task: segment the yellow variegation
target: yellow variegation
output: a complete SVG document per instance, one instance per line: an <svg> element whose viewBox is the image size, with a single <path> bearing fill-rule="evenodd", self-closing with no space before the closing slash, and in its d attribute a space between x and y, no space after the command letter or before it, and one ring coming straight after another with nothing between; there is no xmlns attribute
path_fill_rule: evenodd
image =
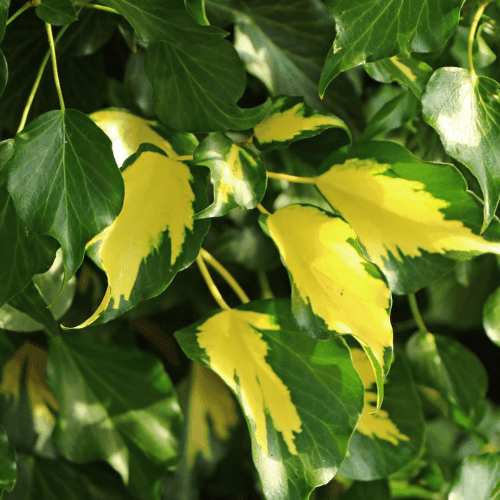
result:
<svg viewBox="0 0 500 500"><path fill-rule="evenodd" d="M229 439L230 429L237 421L236 405L226 386L214 372L194 363L187 420L189 427L188 444L186 455L188 465L192 468L199 453L207 460L212 460L212 450L208 420L211 422L215 435L222 440Z"/></svg>
<svg viewBox="0 0 500 500"><path fill-rule="evenodd" d="M443 254L448 251L469 252L500 252L500 243L489 241L474 233L460 221L447 219L442 211L450 205L448 201L433 197L422 182L406 179L391 175L390 165L367 159L349 159L344 164L334 166L324 174L316 178L316 185L326 199L337 209L353 228L367 252L371 260L381 267L385 269L384 259L389 259L389 253L396 259L402 261L402 254L411 257L421 256L423 250L430 253Z"/></svg>
<svg viewBox="0 0 500 500"><path fill-rule="evenodd" d="M392 340L393 336L389 313L391 302L391 295L386 283L377 269L363 257L355 242L357 236L347 222L338 217L333 217L315 207L309 206L291 205L277 211L267 218L267 225L270 235L276 244L283 260L292 277L294 292L298 294L304 304L309 304L314 314L323 320L328 330L342 334L352 334L365 346L369 348L375 370L386 374L389 367L386 362L386 349L392 350ZM378 383L381 396L383 390L382 379L380 376Z"/></svg>
<svg viewBox="0 0 500 500"><path fill-rule="evenodd" d="M371 390L376 381L372 367L369 359L361 349L353 348L351 352L352 359L355 367L362 380L365 389L364 408L356 429L361 433L369 437L384 440L396 445L401 441L409 441L409 437L401 433L395 424L390 418L388 412L382 409L375 413L377 397Z"/></svg>
<svg viewBox="0 0 500 500"><path fill-rule="evenodd" d="M258 330L278 330L279 326L275 322L273 317L266 314L249 311L233 310L224 310L211 317L198 328L197 338L199 346L204 349L210 361L210 366L234 392L240 395L244 411L251 417L254 436L258 444L265 454L268 455L268 444L266 420L266 413L271 417L275 429L281 433L290 453L296 456L297 452L294 441L295 433L301 433L301 420L291 399L289 390L266 361L268 347Z"/></svg>

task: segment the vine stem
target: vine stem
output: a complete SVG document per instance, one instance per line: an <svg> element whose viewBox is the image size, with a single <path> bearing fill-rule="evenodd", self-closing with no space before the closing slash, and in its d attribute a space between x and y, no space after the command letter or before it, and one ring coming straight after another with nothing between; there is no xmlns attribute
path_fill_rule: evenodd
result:
<svg viewBox="0 0 500 500"><path fill-rule="evenodd" d="M48 38L49 42L52 61L54 80L56 87L61 109L63 111L65 110L65 106L62 93L58 72L57 65L57 61L54 41L51 24L45 23Z"/></svg>
<svg viewBox="0 0 500 500"><path fill-rule="evenodd" d="M236 295L240 298L241 302L245 303L250 302L249 298L236 280L222 264L212 256L209 252L202 248L200 253L203 260L207 262L211 266L212 266L234 291Z"/></svg>
<svg viewBox="0 0 500 500"><path fill-rule="evenodd" d="M301 177L287 174L271 172L266 173L270 179L271 178L288 181L289 182L307 184L315 184L316 181L314 177Z"/></svg>
<svg viewBox="0 0 500 500"><path fill-rule="evenodd" d="M50 49L45 55L43 59L38 72L33 86L24 109L20 124L18 128L17 133L21 132L24 127L35 96L40 84L46 66L51 55ZM67 29L71 25L66 25L61 28L54 41L54 45L56 45Z"/></svg>
<svg viewBox="0 0 500 500"><path fill-rule="evenodd" d="M121 15L118 11L114 9L109 7L96 4L85 3L87 4L82 4L83 7L90 8L114 14Z"/></svg>
<svg viewBox="0 0 500 500"><path fill-rule="evenodd" d="M409 302L412 313L420 332L424 333L428 333L427 327L424 322L419 309L415 294L412 293L408 295Z"/></svg>
<svg viewBox="0 0 500 500"><path fill-rule="evenodd" d="M490 2L490 0L488 0L481 4L476 13L473 20L469 34L468 43L468 60L469 70L471 74L476 75L473 62L473 45L476 32L479 22L486 7Z"/></svg>
<svg viewBox="0 0 500 500"><path fill-rule="evenodd" d="M258 210L262 213L269 215L271 215L271 214L268 210L263 207L263 205L259 203L257 206Z"/></svg>
<svg viewBox="0 0 500 500"><path fill-rule="evenodd" d="M192 161L194 159L193 155L183 155L185 156L180 156L175 159L178 161Z"/></svg>
<svg viewBox="0 0 500 500"><path fill-rule="evenodd" d="M222 309L228 310L231 309L227 303L226 303L217 287L214 282L209 272L204 260L200 253L196 259L197 264L204 279L214 299Z"/></svg>
<svg viewBox="0 0 500 500"><path fill-rule="evenodd" d="M7 26L13 21L26 10L32 6L28 3L26 3L19 9L7 20L6 25Z"/></svg>

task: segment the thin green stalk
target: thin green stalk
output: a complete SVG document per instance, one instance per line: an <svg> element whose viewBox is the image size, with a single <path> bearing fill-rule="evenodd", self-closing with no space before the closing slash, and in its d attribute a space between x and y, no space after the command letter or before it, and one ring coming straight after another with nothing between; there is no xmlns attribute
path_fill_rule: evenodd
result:
<svg viewBox="0 0 500 500"><path fill-rule="evenodd" d="M474 17L469 34L468 43L468 59L469 71L474 75L476 75L473 63L473 45L476 32L479 22L486 7L490 2L489 0L480 5Z"/></svg>
<svg viewBox="0 0 500 500"><path fill-rule="evenodd" d="M118 14L120 13L116 10L112 8L96 4L83 4L83 7L90 8L97 10L120 15Z"/></svg>
<svg viewBox="0 0 500 500"><path fill-rule="evenodd" d="M228 310L231 309L227 303L226 303L217 287L214 282L211 276L201 255L198 255L196 262L205 281L214 299L222 309Z"/></svg>
<svg viewBox="0 0 500 500"><path fill-rule="evenodd" d="M52 61L54 80L56 87L61 109L63 111L65 110L65 106L62 93L58 72L57 66L57 62L54 39L52 32L52 27L49 23L45 23L47 33L49 42Z"/></svg>
<svg viewBox="0 0 500 500"><path fill-rule="evenodd" d="M428 333L427 327L426 326L424 322L418 307L415 294L409 294L408 297L411 310L416 323L418 327L420 332L424 333Z"/></svg>
<svg viewBox="0 0 500 500"><path fill-rule="evenodd" d="M28 3L26 3L7 20L6 25L7 26L13 21L26 10L32 6Z"/></svg>

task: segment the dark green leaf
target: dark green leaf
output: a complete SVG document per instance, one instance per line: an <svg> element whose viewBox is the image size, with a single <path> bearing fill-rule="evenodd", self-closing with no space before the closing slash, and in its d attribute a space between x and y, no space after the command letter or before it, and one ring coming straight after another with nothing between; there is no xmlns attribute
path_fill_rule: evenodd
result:
<svg viewBox="0 0 500 500"><path fill-rule="evenodd" d="M488 382L487 374L482 364L476 356L459 342L442 336L429 333L416 333L408 342L406 348L408 359L416 384L438 391L449 403L455 406L467 416L473 419L486 394Z"/></svg>
<svg viewBox="0 0 500 500"><path fill-rule="evenodd" d="M496 497L500 491L500 452L493 452L480 455L471 455L465 458L458 471L449 496L449 500L491 500Z"/></svg>
<svg viewBox="0 0 500 500"><path fill-rule="evenodd" d="M356 424L362 404L362 387L344 343L339 337L320 342L309 338L298 330L291 315L289 300L276 300L252 302L231 310L213 312L195 324L176 333L176 337L189 358L217 372L234 392L246 415L252 440L253 459L261 478L264 494L268 500L301 500L308 498L313 488L331 480L344 457L350 436Z"/></svg>
<svg viewBox="0 0 500 500"><path fill-rule="evenodd" d="M59 403L59 416L56 426L54 439L61 453L70 460L78 463L105 460L118 472L133 495L145 500L158 500L160 494L162 477L167 470L175 466L178 460L178 440L180 432L181 415L174 388L161 363L150 355L137 350L107 346L77 334L68 334L63 337L51 339L49 349L48 380Z"/></svg>
<svg viewBox="0 0 500 500"><path fill-rule="evenodd" d="M123 180L113 156L110 140L89 117L76 110L46 112L15 136L13 152L6 167L8 171L8 187L20 216L30 229L39 234L51 235L61 243L65 272L63 287L75 273L83 260L86 243L107 226L111 224L121 210L124 194Z"/></svg>
<svg viewBox="0 0 500 500"><path fill-rule="evenodd" d="M0 50L0 97L3 92L7 83L8 79L8 71L7 62L2 52Z"/></svg>
<svg viewBox="0 0 500 500"><path fill-rule="evenodd" d="M10 0L0 0L0 42L2 41L5 34L6 22L8 18L9 12Z"/></svg>
<svg viewBox="0 0 500 500"><path fill-rule="evenodd" d="M59 26L69 24L77 20L76 12L71 0L43 0L36 8L36 13L38 17L47 23Z"/></svg>
<svg viewBox="0 0 500 500"><path fill-rule="evenodd" d="M463 0L375 0L367 4L365 0L327 0L327 6L336 22L336 36L332 49L328 54L322 72L320 84L320 95L323 95L330 82L340 73L365 62L371 62L408 52L430 52L439 48L452 34L458 23Z"/></svg>
<svg viewBox="0 0 500 500"><path fill-rule="evenodd" d="M498 166L500 162L500 85L495 81L485 77L479 77L462 68L441 68L433 74L422 97L423 113L424 118L439 134L447 154L464 164L477 178L483 192L485 201L483 231L488 225L494 216L500 197L500 179Z"/></svg>
<svg viewBox="0 0 500 500"><path fill-rule="evenodd" d="M267 182L267 170L258 156L249 149L238 145L221 133L214 133L205 138L194 152L194 161L198 164L208 166L211 171L211 182L214 187L214 203L194 216L197 218L219 217L224 215L234 208L241 207L249 209L255 208L262 200L266 190Z"/></svg>
<svg viewBox="0 0 500 500"><path fill-rule="evenodd" d="M349 489L346 494L341 497L341 500L367 500L368 498L371 500L386 500L391 498L389 487L386 479L380 479L382 480L370 481L356 481Z"/></svg>
<svg viewBox="0 0 500 500"><path fill-rule="evenodd" d="M209 26L210 24L206 16L205 9L205 0L184 0L187 9L194 18L200 25L205 26Z"/></svg>
<svg viewBox="0 0 500 500"><path fill-rule="evenodd" d="M128 20L142 39L146 42L152 42L164 40L177 45L208 43L224 37L227 33L216 27L199 25L188 12L183 0L140 0L140 2L132 2L125 0L103 0L104 4L115 9Z"/></svg>
<svg viewBox="0 0 500 500"><path fill-rule="evenodd" d="M251 128L264 118L269 108L268 102L251 109L243 109L237 106L236 102L243 94L245 87L245 71L236 51L231 43L222 40L208 44L179 46L165 42L157 42L149 45L145 60L146 72L153 88L153 99L156 111L161 120L177 130L196 132L224 131L229 129L240 130Z"/></svg>
<svg viewBox="0 0 500 500"><path fill-rule="evenodd" d="M492 341L500 347L500 288L497 288L496 291L489 296L484 306L483 317L483 325L487 334Z"/></svg>
<svg viewBox="0 0 500 500"><path fill-rule="evenodd" d="M9 442L6 434L3 428L0 425L0 499L4 490L8 491L12 491L16 483L17 477L16 452L13 446Z"/></svg>
<svg viewBox="0 0 500 500"><path fill-rule="evenodd" d="M14 345L3 332L0 331L0 372L4 371L3 370L4 363L12 356L15 351Z"/></svg>

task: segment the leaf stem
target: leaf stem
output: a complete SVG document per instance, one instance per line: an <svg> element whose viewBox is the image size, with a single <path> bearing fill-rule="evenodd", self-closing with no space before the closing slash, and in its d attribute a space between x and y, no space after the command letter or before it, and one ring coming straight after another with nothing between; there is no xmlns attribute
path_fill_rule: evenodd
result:
<svg viewBox="0 0 500 500"><path fill-rule="evenodd" d="M26 3L19 9L7 20L6 25L7 26L13 21L26 10L32 6L28 3Z"/></svg>
<svg viewBox="0 0 500 500"><path fill-rule="evenodd" d="M263 269L258 269L257 273L259 284L261 288L261 297L264 299L269 298L273 298L274 296L268 279L267 274Z"/></svg>
<svg viewBox="0 0 500 500"><path fill-rule="evenodd" d="M96 4L95 4L86 3L81 5L84 7L89 8L119 15L121 14L118 11L114 9L109 7Z"/></svg>
<svg viewBox="0 0 500 500"><path fill-rule="evenodd" d="M175 159L178 161L192 161L194 159L193 155L183 155L185 156L180 156Z"/></svg>
<svg viewBox="0 0 500 500"><path fill-rule="evenodd" d="M271 213L263 207L263 205L259 203L257 206L258 210L262 213L269 215L271 215Z"/></svg>
<svg viewBox="0 0 500 500"><path fill-rule="evenodd" d="M490 0L488 0L481 4L477 11L475 15L470 29L468 41L468 60L469 70L471 74L476 75L473 62L473 45L476 32L479 22L486 7L490 2Z"/></svg>
<svg viewBox="0 0 500 500"><path fill-rule="evenodd" d="M31 91L24 109L20 124L18 128L17 133L21 132L24 127L35 96L40 84L46 66L49 59L51 55L50 49L45 55L43 59ZM71 25L63 26L55 38L54 45L56 45L67 29Z"/></svg>
<svg viewBox="0 0 500 500"><path fill-rule="evenodd" d="M425 333L429 333L421 315L416 298L414 293L408 295L409 302L411 310L417 326L420 332Z"/></svg>
<svg viewBox="0 0 500 500"><path fill-rule="evenodd" d="M243 303L251 301L242 288L236 280L222 264L212 256L209 252L202 248L200 254L204 261L205 261L212 266L227 283L233 290Z"/></svg>
<svg viewBox="0 0 500 500"><path fill-rule="evenodd" d="M269 178L284 180L289 182L307 184L315 184L316 180L314 177L301 177L287 174L271 172L268 171L267 174Z"/></svg>
<svg viewBox="0 0 500 500"><path fill-rule="evenodd" d="M231 309L227 303L226 303L217 287L214 282L209 272L203 259L200 254L196 259L197 264L204 279L214 299L222 309L228 310Z"/></svg>
<svg viewBox="0 0 500 500"><path fill-rule="evenodd" d="M58 72L57 65L57 60L56 56L54 39L53 37L51 24L45 23L48 38L49 42L52 62L54 78L55 83L60 105L61 110L63 111L65 110L65 106L62 94Z"/></svg>

